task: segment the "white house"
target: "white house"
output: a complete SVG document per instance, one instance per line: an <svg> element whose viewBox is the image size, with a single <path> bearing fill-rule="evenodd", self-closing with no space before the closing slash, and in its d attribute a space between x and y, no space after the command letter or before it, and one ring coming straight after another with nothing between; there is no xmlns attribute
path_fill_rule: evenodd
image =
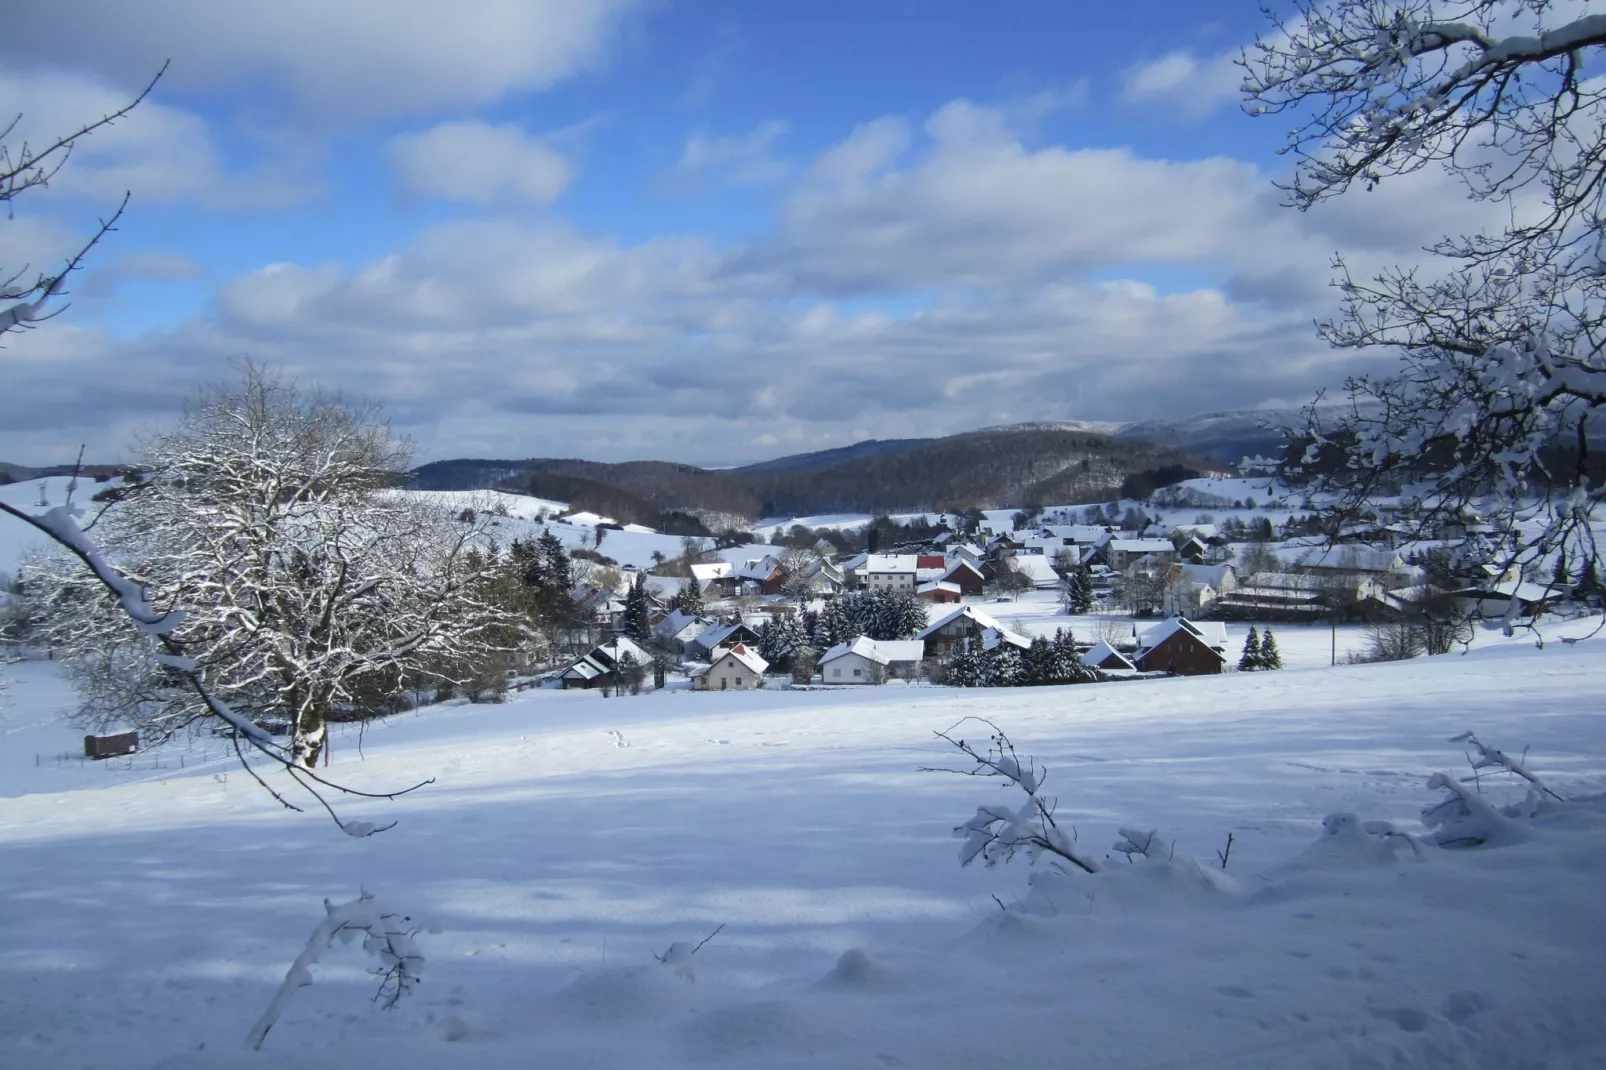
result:
<svg viewBox="0 0 1606 1070"><path fill-rule="evenodd" d="M1112 539L1105 546L1104 551L1107 565L1115 571L1124 571L1132 562L1141 557L1150 556L1161 562L1175 562L1178 558L1177 550L1168 538L1140 538L1136 539Z"/></svg>
<svg viewBox="0 0 1606 1070"><path fill-rule="evenodd" d="M924 656L924 642L917 640L893 641L878 641L861 635L852 641L834 646L822 656L819 663L822 679L827 684L882 684L889 676L914 675Z"/></svg>
<svg viewBox="0 0 1606 1070"><path fill-rule="evenodd" d="M768 667L768 662L744 644L737 644L719 656L706 668L696 670L691 674L694 690L753 690L763 687L764 674Z"/></svg>
<svg viewBox="0 0 1606 1070"><path fill-rule="evenodd" d="M1060 582L1060 577L1055 571L1051 561L1040 554L1017 553L1010 559L1010 563L1015 570L1026 575L1035 589L1046 589L1056 587Z"/></svg>
<svg viewBox="0 0 1606 1070"><path fill-rule="evenodd" d="M889 555L869 554L859 570L863 577L863 586L871 590L890 590L913 594L916 588L919 559L917 555Z"/></svg>

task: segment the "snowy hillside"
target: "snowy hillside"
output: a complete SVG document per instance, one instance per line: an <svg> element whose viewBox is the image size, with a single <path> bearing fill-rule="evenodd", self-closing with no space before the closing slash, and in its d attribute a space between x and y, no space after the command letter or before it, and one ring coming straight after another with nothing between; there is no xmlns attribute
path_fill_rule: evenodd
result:
<svg viewBox="0 0 1606 1070"><path fill-rule="evenodd" d="M1419 835L1429 773L1468 768L1454 735L1468 729L1529 759L1557 790L1575 799L1606 791L1606 725L1595 708L1606 685L1606 639L1562 643L1516 641L1406 663L1077 687L962 692L939 688L605 698L594 692L533 692L505 705L435 708L335 737L332 773L368 789L436 779L398 803L346 803L349 816L400 820L371 841L343 837L323 817L282 812L234 766L138 756L129 766L50 761L74 736L55 716L69 701L48 663L17 666L0 735L0 853L0 1066L398 1068L918 1067L931 1069L1077 1065L1152 1068L1601 1066L1606 1057L1606 972L1597 935L1606 930L1606 811L1599 802L1546 809L1513 845L1453 852L1322 820L1345 811ZM1017 807L1025 798L990 781L919 771L957 758L932 735L967 716L989 717L1046 766L1059 820L1106 871L1045 878L1032 890L1025 859L992 870L959 868L951 830L984 805ZM373 1008L369 961L353 946L330 951L256 1056L242 1042L330 898L353 899L361 888L443 932L421 934L425 985L390 1013ZM1120 827L1156 831L1165 858L1131 863L1111 849ZM1496 805L1524 798L1508 778L1483 775L1483 796ZM1217 857L1234 836L1224 877Z"/></svg>

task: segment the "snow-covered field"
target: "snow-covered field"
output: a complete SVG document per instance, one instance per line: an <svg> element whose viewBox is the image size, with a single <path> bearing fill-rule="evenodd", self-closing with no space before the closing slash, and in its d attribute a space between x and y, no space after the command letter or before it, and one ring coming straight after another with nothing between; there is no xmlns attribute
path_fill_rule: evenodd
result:
<svg viewBox="0 0 1606 1070"><path fill-rule="evenodd" d="M230 764L171 766L34 762L76 742L57 714L71 702L49 664L14 665L0 750L0 1067L415 1067L911 1067L1581 1067L1606 1065L1606 809L1585 804L1539 818L1528 843L1474 851L1414 850L1321 835L1324 816L1344 810L1416 831L1430 772L1468 768L1451 736L1465 730L1517 751L1571 798L1606 792L1606 637L1570 644L1509 641L1412 663L1071 687L966 692L927 687L605 698L593 693L531 692L505 705L427 709L335 740L332 774L365 788L436 782L396 803L347 803L347 815L399 820L387 834L354 841L317 815L284 813ZM1028 866L961 870L950 831L980 805L1021 802L994 782L919 771L954 759L931 735L966 716L989 717L1047 766L1062 820L1103 860L1121 825L1154 830L1177 845L1172 863L1126 863L1041 884L1026 913ZM330 899L352 899L362 888L444 930L419 937L427 960L422 988L389 1013L372 1008L368 961L352 946L330 952L256 1055L242 1041ZM1226 889L1215 889L1185 858L1210 868L1232 833ZM725 926L679 969L656 960L674 942L696 943ZM1500 778L1484 782L1494 803L1522 798Z"/></svg>

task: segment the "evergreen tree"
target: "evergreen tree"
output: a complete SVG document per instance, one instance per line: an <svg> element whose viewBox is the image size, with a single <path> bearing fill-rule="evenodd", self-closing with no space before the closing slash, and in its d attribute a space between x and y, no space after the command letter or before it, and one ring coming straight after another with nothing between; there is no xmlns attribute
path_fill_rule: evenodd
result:
<svg viewBox="0 0 1606 1070"><path fill-rule="evenodd" d="M634 582L626 596L626 603L621 625L622 632L631 638L644 641L650 639L651 635L649 607L645 585L645 574L638 572Z"/></svg>
<svg viewBox="0 0 1606 1070"><path fill-rule="evenodd" d="M1237 668L1241 671L1253 671L1261 668L1261 642L1256 628L1252 626L1245 642L1242 654Z"/></svg>
<svg viewBox="0 0 1606 1070"><path fill-rule="evenodd" d="M1022 658L1024 678L1024 684L1032 686L1043 685L1058 682L1053 678L1054 668L1055 652L1052 642L1039 636L1034 638Z"/></svg>
<svg viewBox="0 0 1606 1070"><path fill-rule="evenodd" d="M806 610L801 614L800 627L805 643L817 647L821 646L820 627L820 612L812 610Z"/></svg>
<svg viewBox="0 0 1606 1070"><path fill-rule="evenodd" d="M953 655L945 664L944 678L949 685L961 687L976 687L987 686L986 680L987 676L983 655L968 645Z"/></svg>
<svg viewBox="0 0 1606 1070"><path fill-rule="evenodd" d="M676 596L675 605L681 612L693 617L701 617L704 612L704 603L702 590L700 582L693 576L686 579Z"/></svg>
<svg viewBox="0 0 1606 1070"><path fill-rule="evenodd" d="M1025 666L1021 653L1013 644L1001 641L989 653L987 660L987 682L985 686L1004 687L1024 685L1027 681Z"/></svg>
<svg viewBox="0 0 1606 1070"><path fill-rule="evenodd" d="M1261 644L1258 668L1266 670L1277 670L1283 667L1273 634L1268 627Z"/></svg>
<svg viewBox="0 0 1606 1070"><path fill-rule="evenodd" d="M655 689L661 690L665 687L669 661L668 657L663 652L654 652L652 659L653 684Z"/></svg>
<svg viewBox="0 0 1606 1070"><path fill-rule="evenodd" d="M627 690L633 695L639 695L645 678L645 669L631 652L627 651L620 656L616 668L618 680L618 688L621 694Z"/></svg>
<svg viewBox="0 0 1606 1070"><path fill-rule="evenodd" d="M1077 569L1072 578L1072 598L1071 607L1073 612L1080 615L1091 611L1094 603L1093 579L1090 567L1083 563Z"/></svg>
<svg viewBox="0 0 1606 1070"><path fill-rule="evenodd" d="M1097 670L1084 664L1072 633L1064 629L1058 629L1052 643L1052 657L1048 674L1050 682L1059 684L1096 682L1102 677Z"/></svg>
<svg viewBox="0 0 1606 1070"><path fill-rule="evenodd" d="M566 599L571 594L574 584L571 561L560 539L548 529L544 529L538 543L542 564L542 590L552 597L560 596Z"/></svg>

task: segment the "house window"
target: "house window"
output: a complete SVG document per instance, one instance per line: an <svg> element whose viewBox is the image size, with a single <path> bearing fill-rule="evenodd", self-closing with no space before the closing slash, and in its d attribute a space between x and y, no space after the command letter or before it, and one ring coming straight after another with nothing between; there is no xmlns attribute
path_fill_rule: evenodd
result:
<svg viewBox="0 0 1606 1070"><path fill-rule="evenodd" d="M861 677L862 673L861 669L855 668L853 671L853 677Z"/></svg>
<svg viewBox="0 0 1606 1070"><path fill-rule="evenodd" d="M735 677L735 684L738 689L744 686L743 679L741 676Z"/></svg>
<svg viewBox="0 0 1606 1070"><path fill-rule="evenodd" d="M833 675L838 678L841 678L842 671L840 667L838 667L833 670Z"/></svg>

